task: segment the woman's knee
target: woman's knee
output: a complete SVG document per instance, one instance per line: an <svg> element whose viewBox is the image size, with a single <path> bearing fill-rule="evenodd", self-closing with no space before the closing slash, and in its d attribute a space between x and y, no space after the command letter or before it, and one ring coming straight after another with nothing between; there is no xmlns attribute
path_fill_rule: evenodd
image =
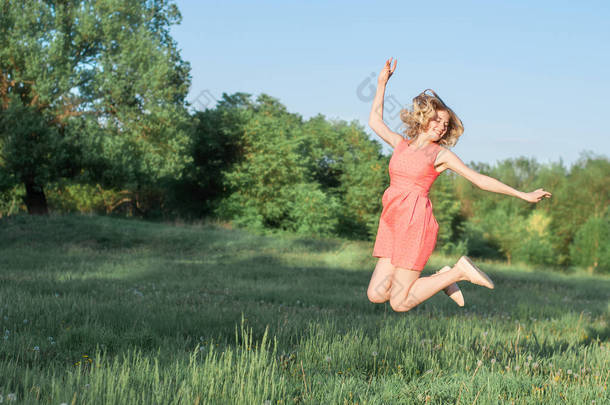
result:
<svg viewBox="0 0 610 405"><path fill-rule="evenodd" d="M370 301L374 303L382 303L387 302L390 298L391 285L392 285L391 274L383 279L372 280L367 290L367 296Z"/></svg>
<svg viewBox="0 0 610 405"><path fill-rule="evenodd" d="M394 276L390 293L390 304L393 310L397 312L405 312L416 306L414 297L411 296L411 288L420 276L420 272L418 271L398 268Z"/></svg>
<svg viewBox="0 0 610 405"><path fill-rule="evenodd" d="M411 301L409 296L407 296L407 297L401 300L392 300L390 297L390 305L395 312L406 312L414 308L417 304L415 304Z"/></svg>
<svg viewBox="0 0 610 405"><path fill-rule="evenodd" d="M388 302L395 268L391 263L389 258L380 258L376 266L367 290L367 296L370 301L374 303L379 303Z"/></svg>
<svg viewBox="0 0 610 405"><path fill-rule="evenodd" d="M370 302L375 303L384 303L388 301L389 299L389 291L385 293L374 290L369 287L367 291L367 296Z"/></svg>

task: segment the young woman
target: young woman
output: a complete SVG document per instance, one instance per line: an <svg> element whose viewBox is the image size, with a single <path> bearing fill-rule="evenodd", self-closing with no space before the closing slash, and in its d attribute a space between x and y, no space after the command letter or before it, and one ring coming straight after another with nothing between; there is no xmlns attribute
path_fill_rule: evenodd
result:
<svg viewBox="0 0 610 405"><path fill-rule="evenodd" d="M535 204L543 198L550 198L551 194L541 188L528 193L518 191L499 181L470 169L447 147L454 146L463 132L463 125L455 113L431 90L426 90L413 99L412 111L401 110L401 119L407 126L407 139L389 129L383 121L383 103L386 84L396 68L397 59L392 68L392 57L385 64L378 77L378 84L369 119L369 126L394 149L389 165L390 183L382 198L383 209L372 256L379 258L372 276L367 293L369 300L375 303L382 303L389 300L393 310L403 312L411 309L441 290L445 292L461 306L465 305L457 281L466 281L493 289L495 284L468 257L462 256L453 267L446 266L433 275L426 277L419 276L436 245L438 226L427 194L434 180L446 169L451 169L483 190L510 195Z"/></svg>

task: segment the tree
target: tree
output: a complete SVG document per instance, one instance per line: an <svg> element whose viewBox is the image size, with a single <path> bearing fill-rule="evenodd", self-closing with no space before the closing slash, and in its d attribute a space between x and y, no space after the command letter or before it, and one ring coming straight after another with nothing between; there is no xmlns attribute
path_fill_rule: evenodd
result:
<svg viewBox="0 0 610 405"><path fill-rule="evenodd" d="M169 203L166 208L187 217L201 217L210 214L218 209L218 204L227 195L225 173L230 172L233 165L239 162L243 156L244 152L242 136L246 125L253 115L254 104L250 99L250 94L240 92L230 95L224 93L215 108L210 108L203 111L196 111L192 117L192 128L191 133L192 141L189 153L193 160L184 167L181 177L169 184L168 197Z"/></svg>
<svg viewBox="0 0 610 405"><path fill-rule="evenodd" d="M242 151L238 161L223 172L224 186L227 190L226 196L220 203L216 212L222 217L235 220L239 223L253 227L277 228L292 230L299 229L300 225L295 223L293 215L295 199L300 200L306 197L295 191L305 191L304 183L308 183L304 160L299 151L301 116L287 112L285 107L272 97L262 94L250 108L250 116L243 127L240 140ZM323 209L324 198L315 198L321 205L315 208ZM300 220L305 220L303 215L299 215Z"/></svg>
<svg viewBox="0 0 610 405"><path fill-rule="evenodd" d="M549 224L551 220L550 216L542 210L537 209L531 212L525 224L526 229L526 233L515 250L515 257L524 262L537 265L543 265L545 266L557 264L557 256L552 246L552 239L549 230Z"/></svg>
<svg viewBox="0 0 610 405"><path fill-rule="evenodd" d="M602 218L610 203L610 160L604 156L600 156L587 152L582 152L580 158L572 167L551 199L552 205L550 229L554 237L554 247L560 254L560 264L565 266L575 257L570 251L570 246L574 241L575 235L584 223L592 217Z"/></svg>
<svg viewBox="0 0 610 405"><path fill-rule="evenodd" d="M593 215L579 228L575 235L574 241L570 246L570 250L571 258L573 263L587 268L590 273L597 272L608 272L610 269L610 209L606 208L606 214L600 217Z"/></svg>
<svg viewBox="0 0 610 405"><path fill-rule="evenodd" d="M430 198L433 204L435 217L439 223L438 244L438 248L443 252L447 254L466 254L465 248L466 244L466 240L460 239L464 233L464 218L461 214L461 201L457 197L455 190L455 186L458 175L451 171L446 171L437 178L430 191Z"/></svg>
<svg viewBox="0 0 610 405"><path fill-rule="evenodd" d="M369 239L376 234L381 205L381 197L389 182L387 171L388 159L382 155L380 145L369 138L364 130L357 122L330 121L320 114L303 123L301 131L300 153L305 159L309 179L318 183L323 191L337 198L341 206L337 231L341 236L364 239Z"/></svg>
<svg viewBox="0 0 610 405"><path fill-rule="evenodd" d="M44 188L47 183L65 177L84 182L97 182L108 187L124 187L134 191L134 200L136 207L142 192L163 180L177 176L189 159L186 153L189 143L185 97L190 83L189 65L181 59L175 43L169 33L169 26L180 21L180 15L173 2L166 0L106 0L26 1L2 0L0 20L0 185L4 190L18 183L25 183L26 193L25 202L30 213L47 213Z"/></svg>

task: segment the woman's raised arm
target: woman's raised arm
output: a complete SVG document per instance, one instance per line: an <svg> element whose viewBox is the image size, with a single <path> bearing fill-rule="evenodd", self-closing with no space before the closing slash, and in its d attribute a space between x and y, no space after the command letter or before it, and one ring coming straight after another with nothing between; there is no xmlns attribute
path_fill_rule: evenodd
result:
<svg viewBox="0 0 610 405"><path fill-rule="evenodd" d="M374 132L394 148L403 140L402 136L390 130L384 122L383 119L383 107L385 88L390 77L396 68L397 60L395 60L393 68L391 68L391 62L392 58L389 58L384 66L379 75L377 88L369 118L369 125Z"/></svg>
<svg viewBox="0 0 610 405"><path fill-rule="evenodd" d="M487 191L509 195L519 198L529 202L535 203L539 202L542 198L549 198L553 195L541 188L528 193L517 190L507 185L492 177L481 174L465 165L457 155L448 149L445 149L438 154L437 163L442 163L447 167L465 178L478 187Z"/></svg>

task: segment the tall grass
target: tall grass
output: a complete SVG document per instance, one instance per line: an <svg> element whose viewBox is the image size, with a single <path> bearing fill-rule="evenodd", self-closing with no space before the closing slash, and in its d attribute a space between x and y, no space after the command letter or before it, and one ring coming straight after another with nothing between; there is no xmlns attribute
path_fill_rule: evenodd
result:
<svg viewBox="0 0 610 405"><path fill-rule="evenodd" d="M461 283L467 305L461 309L441 293L407 313L394 313L388 304L370 304L365 294L374 263L370 243L330 239L305 238L291 235L264 236L207 224L164 224L96 216L53 216L45 218L17 216L0 220L0 317L3 338L0 344L0 392L3 401L24 403L125 404L228 404L349 403L358 404L431 403L604 403L608 398L607 390L610 329L608 325L610 279L578 273L567 275L513 268L499 263L479 262L496 283L495 291ZM433 271L457 259L433 255L427 269Z"/></svg>

